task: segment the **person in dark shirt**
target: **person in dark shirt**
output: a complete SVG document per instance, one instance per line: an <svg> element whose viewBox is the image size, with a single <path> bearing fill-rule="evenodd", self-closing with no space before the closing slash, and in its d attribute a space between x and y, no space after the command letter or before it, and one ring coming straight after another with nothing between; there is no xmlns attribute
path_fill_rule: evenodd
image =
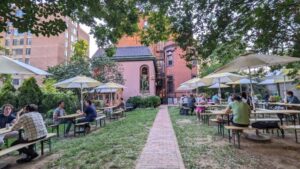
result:
<svg viewBox="0 0 300 169"><path fill-rule="evenodd" d="M88 122L93 122L97 116L97 114L96 110L92 104L91 100L86 100L85 103L86 108L85 108L84 112L79 112L80 114L85 115L85 117L81 119L80 118L77 122L79 123ZM86 132L88 133L90 130L90 126L88 123L85 127Z"/></svg>
<svg viewBox="0 0 300 169"><path fill-rule="evenodd" d="M9 104L6 104L2 106L2 114L0 114L0 128L4 128L8 125L9 127L16 123L17 119L18 119L19 115L23 110L22 108L18 113L17 111L17 116L16 118L13 114L12 116L13 108L13 106ZM18 136L18 132L14 131L7 133L4 135L0 135L0 147L3 144L5 139L17 137Z"/></svg>
<svg viewBox="0 0 300 169"><path fill-rule="evenodd" d="M290 104L300 104L300 103L299 99L295 96L294 95L292 91L287 91L287 102Z"/></svg>

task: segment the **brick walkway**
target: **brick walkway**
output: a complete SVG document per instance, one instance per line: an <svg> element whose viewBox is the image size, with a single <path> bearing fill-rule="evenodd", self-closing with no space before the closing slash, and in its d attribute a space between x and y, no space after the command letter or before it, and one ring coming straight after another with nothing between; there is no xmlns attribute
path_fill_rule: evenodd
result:
<svg viewBox="0 0 300 169"><path fill-rule="evenodd" d="M179 149L176 138L169 115L167 106L161 106L149 134L147 142L137 163L136 169L184 169L184 165Z"/></svg>

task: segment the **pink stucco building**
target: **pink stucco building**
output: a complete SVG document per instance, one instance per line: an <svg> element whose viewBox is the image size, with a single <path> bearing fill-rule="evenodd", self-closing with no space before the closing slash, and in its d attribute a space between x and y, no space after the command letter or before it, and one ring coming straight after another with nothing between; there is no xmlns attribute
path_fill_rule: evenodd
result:
<svg viewBox="0 0 300 169"><path fill-rule="evenodd" d="M136 96L150 96L156 95L156 81L155 58L152 54L149 48L144 46L132 46L130 47L120 47L116 49L116 52L113 58L118 64L119 68L122 70L122 74L124 79L124 84L122 84L126 87L123 92L124 101L131 97ZM100 50L95 53L94 57L98 57L101 52Z"/></svg>

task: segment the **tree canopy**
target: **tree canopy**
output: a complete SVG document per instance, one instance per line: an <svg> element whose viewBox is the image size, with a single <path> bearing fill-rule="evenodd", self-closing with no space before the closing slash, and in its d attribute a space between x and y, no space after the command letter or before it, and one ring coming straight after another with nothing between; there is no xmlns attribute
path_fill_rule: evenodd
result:
<svg viewBox="0 0 300 169"><path fill-rule="evenodd" d="M177 42L178 45L185 50L190 47L193 47L198 58L207 59L215 58L216 51L220 55L218 59L223 63L223 59L227 60L232 58L232 53L237 54L237 50L242 53L245 49L252 49L258 52L286 55L300 56L300 2L296 0L267 1L255 0L185 0L181 1L169 0L151 0L147 1L143 0L105 0L101 1L91 0L84 1L70 0L39 0L29 1L5 0L0 2L0 16L2 17L0 21L0 32L7 31L7 21L10 21L14 27L18 28L20 32L30 31L36 35L40 34L48 36L53 35L57 35L65 30L66 26L62 18L67 16L76 21L91 27L91 33L96 37L98 45L104 47L116 43L121 36L125 34L130 35L137 33L141 35L143 43L147 45L163 40L172 39ZM139 17L145 17L148 21L148 25L139 31L137 25ZM188 54L185 57L188 61L194 58ZM17 14L17 9L21 9L23 13L21 16ZM224 49L228 52L219 53Z"/></svg>

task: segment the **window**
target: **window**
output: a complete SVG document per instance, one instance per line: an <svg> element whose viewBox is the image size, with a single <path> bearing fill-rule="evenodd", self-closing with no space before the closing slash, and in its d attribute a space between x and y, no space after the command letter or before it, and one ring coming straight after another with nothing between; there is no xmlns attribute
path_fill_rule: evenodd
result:
<svg viewBox="0 0 300 169"><path fill-rule="evenodd" d="M69 56L68 55L68 51L66 49L65 51L65 57Z"/></svg>
<svg viewBox="0 0 300 169"><path fill-rule="evenodd" d="M23 62L23 59L21 58L18 59L19 62Z"/></svg>
<svg viewBox="0 0 300 169"><path fill-rule="evenodd" d="M17 48L19 49L13 49L12 51L13 55L23 55L23 49L21 48Z"/></svg>
<svg viewBox="0 0 300 169"><path fill-rule="evenodd" d="M30 55L31 53L31 48L26 48L26 55Z"/></svg>
<svg viewBox="0 0 300 169"><path fill-rule="evenodd" d="M24 45L24 39L20 39L20 43L18 44L23 45Z"/></svg>
<svg viewBox="0 0 300 169"><path fill-rule="evenodd" d="M10 45L9 40L5 40L5 46L9 46Z"/></svg>
<svg viewBox="0 0 300 169"><path fill-rule="evenodd" d="M13 85L19 85L19 79L13 79Z"/></svg>
<svg viewBox="0 0 300 169"><path fill-rule="evenodd" d="M6 23L8 27L12 26L12 22L6 22Z"/></svg>
<svg viewBox="0 0 300 169"><path fill-rule="evenodd" d="M149 93L149 69L147 65L143 65L142 67L141 65L140 74L140 89L141 93Z"/></svg>
<svg viewBox="0 0 300 169"><path fill-rule="evenodd" d="M68 38L68 32L66 30L65 34L65 38Z"/></svg>
<svg viewBox="0 0 300 169"><path fill-rule="evenodd" d="M73 28L73 34L77 35L77 31L76 28Z"/></svg>
<svg viewBox="0 0 300 169"><path fill-rule="evenodd" d="M30 59L29 58L25 58L25 62L26 64L30 64Z"/></svg>
<svg viewBox="0 0 300 169"><path fill-rule="evenodd" d="M13 44L14 46L18 45L18 39L13 39Z"/></svg>
<svg viewBox="0 0 300 169"><path fill-rule="evenodd" d="M27 34L28 36L32 36L32 35L31 31L28 31Z"/></svg>
<svg viewBox="0 0 300 169"><path fill-rule="evenodd" d="M19 29L15 29L14 28L13 33L14 36L18 36L19 35L18 30Z"/></svg>
<svg viewBox="0 0 300 169"><path fill-rule="evenodd" d="M71 39L72 44L75 40L74 36L72 34Z"/></svg>
<svg viewBox="0 0 300 169"><path fill-rule="evenodd" d="M65 41L65 48L69 47L68 46L68 41Z"/></svg>
<svg viewBox="0 0 300 169"><path fill-rule="evenodd" d="M167 89L168 93L173 93L174 91L174 83L173 76L167 76Z"/></svg>
<svg viewBox="0 0 300 169"><path fill-rule="evenodd" d="M173 66L173 51L172 50L168 50L166 53L167 59L167 66Z"/></svg>
<svg viewBox="0 0 300 169"><path fill-rule="evenodd" d="M146 29L144 28L148 28L148 21L145 21L144 24L143 28Z"/></svg>
<svg viewBox="0 0 300 169"><path fill-rule="evenodd" d="M22 17L24 14L22 10L17 10L16 13L17 18L18 17Z"/></svg>
<svg viewBox="0 0 300 169"><path fill-rule="evenodd" d="M32 43L32 39L30 38L28 38L26 42L27 45L31 45Z"/></svg>
<svg viewBox="0 0 300 169"><path fill-rule="evenodd" d="M11 34L12 30L7 30L6 35L7 36L9 36Z"/></svg>

